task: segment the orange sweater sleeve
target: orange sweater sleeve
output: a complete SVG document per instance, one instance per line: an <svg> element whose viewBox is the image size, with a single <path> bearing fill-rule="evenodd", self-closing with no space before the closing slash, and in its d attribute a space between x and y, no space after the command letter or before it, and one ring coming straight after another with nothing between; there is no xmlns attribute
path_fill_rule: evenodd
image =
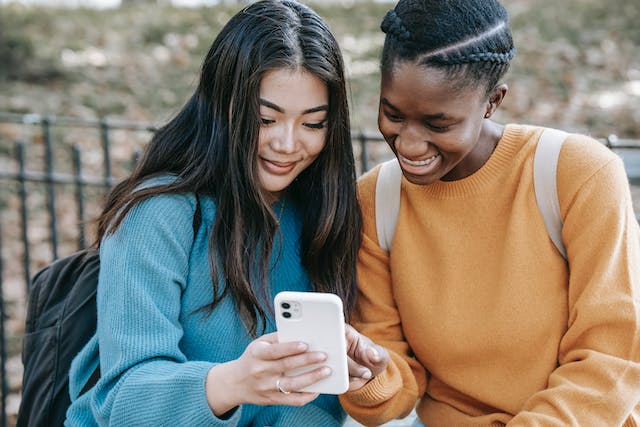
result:
<svg viewBox="0 0 640 427"><path fill-rule="evenodd" d="M570 172L576 168L559 166L558 182L562 213L564 219L563 239L567 247L570 274L568 300L568 328L560 343L558 354L558 366L549 376L547 388L536 393L525 402L524 406L507 425L511 427L520 426L636 426L628 417L640 400L640 234L634 213L622 160L614 158L598 168L585 180L579 180L579 188ZM572 164L586 161L580 151L584 149L584 141L567 141L559 161Z"/></svg>
<svg viewBox="0 0 640 427"><path fill-rule="evenodd" d="M421 364L416 361L408 344L404 339L400 315L395 305L389 267L389 255L379 247L375 225L375 187L379 166L359 179L359 196L364 219L363 242L359 253L358 270L359 292L353 326L361 333L374 339L376 343L385 347L390 352L390 362L386 371L376 377L359 390L341 395L340 400L346 411L356 420L366 425L378 425L395 418L406 417L414 407L419 397L424 394L426 386L426 373Z"/></svg>

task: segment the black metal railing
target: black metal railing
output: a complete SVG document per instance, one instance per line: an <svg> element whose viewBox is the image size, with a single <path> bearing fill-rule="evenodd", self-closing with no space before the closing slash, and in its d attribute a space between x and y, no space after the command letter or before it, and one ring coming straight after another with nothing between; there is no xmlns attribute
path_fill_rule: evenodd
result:
<svg viewBox="0 0 640 427"><path fill-rule="evenodd" d="M157 127L144 123L103 119L94 120L27 114L0 113L0 343L0 368L2 395L1 427L6 427L9 422L7 408L9 392L17 393L20 384L9 383L7 375L7 360L20 356L22 332L9 334L7 330L8 320L15 325L23 321L32 273L55 259L87 246L90 232L86 228L89 208L99 211L102 198L115 183L129 172L137 160L141 149ZM376 133L357 131L352 134L359 173L390 157L390 151L380 143L384 140ZM611 136L601 141L610 148L616 150L632 150L640 156L640 140L621 140ZM11 298L6 293L6 283L11 286ZM71 227L67 226L70 215L74 217ZM15 304L22 305L21 309L14 308ZM58 221L67 221L62 226Z"/></svg>

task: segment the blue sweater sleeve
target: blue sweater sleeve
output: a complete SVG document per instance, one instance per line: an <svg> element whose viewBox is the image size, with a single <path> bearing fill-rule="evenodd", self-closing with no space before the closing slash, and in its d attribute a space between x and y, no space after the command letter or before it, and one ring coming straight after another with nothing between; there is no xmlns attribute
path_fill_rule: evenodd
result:
<svg viewBox="0 0 640 427"><path fill-rule="evenodd" d="M240 409L228 420L223 421L214 416L207 403L205 391L206 374L213 364L208 362L188 361L178 346L183 333L180 321L182 291L186 285L190 254L194 239L192 221L195 209L195 198L186 196L164 195L150 198L132 209L115 232L103 240L100 253L101 261L97 301L98 309L98 332L102 376L92 395L92 410L99 425L141 425L202 426L235 425L240 417Z"/></svg>
<svg viewBox="0 0 640 427"><path fill-rule="evenodd" d="M213 344L222 322L237 324L232 306L212 315L218 322L205 327L204 323L189 321L189 314L211 302L203 297L194 298L194 288L201 291L211 286L205 266L208 239L205 228L212 216L210 200L203 204L203 225L194 244L192 221L195 209L195 197L183 195L159 195L146 200L133 208L114 233L104 238L101 245L101 266L98 290L98 335L101 378L94 388L77 402L78 409L69 425L101 425L122 426L145 425L190 426L283 426L300 425L336 427L342 424L345 415L336 397L325 395L302 407L242 405L225 421L212 414L206 398L205 383L207 373L214 364L240 356L247 343L240 337L232 343L228 342L223 349ZM294 232L296 222L292 220L283 225L283 232L294 242L283 256L282 264L272 278L274 287L303 290L309 287L297 279L291 282L291 269L302 269L296 250L299 241ZM188 283L195 277L190 268L199 272L195 275L208 283ZM189 334L192 339L187 346L184 341ZM194 333L200 337L194 343Z"/></svg>

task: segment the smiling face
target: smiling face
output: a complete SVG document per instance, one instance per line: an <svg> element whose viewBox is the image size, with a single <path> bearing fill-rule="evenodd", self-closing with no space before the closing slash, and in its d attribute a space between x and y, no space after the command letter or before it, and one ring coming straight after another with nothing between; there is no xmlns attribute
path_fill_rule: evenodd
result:
<svg viewBox="0 0 640 427"><path fill-rule="evenodd" d="M260 109L261 125L259 133L258 162L258 173L261 187L268 200L273 201L279 197L280 193L290 185L296 177L316 159L323 149L326 141L329 98L328 88L324 82L314 75L306 71L298 69L275 69L264 74L260 86Z"/></svg>
<svg viewBox="0 0 640 427"><path fill-rule="evenodd" d="M446 72L435 68L404 61L396 63L391 72L384 74L382 79L378 121L379 128L385 139L397 156L405 177L414 184L424 185L440 180L457 180L468 176L476 171L486 162L497 142L484 127L489 126L486 119L500 103L506 91L506 87L495 89L488 97L483 87L458 87L448 79Z"/></svg>

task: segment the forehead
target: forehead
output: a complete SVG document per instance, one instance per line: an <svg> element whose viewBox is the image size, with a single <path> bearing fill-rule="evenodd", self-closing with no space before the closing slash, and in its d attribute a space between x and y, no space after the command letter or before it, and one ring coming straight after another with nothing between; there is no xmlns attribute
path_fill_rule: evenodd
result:
<svg viewBox="0 0 640 427"><path fill-rule="evenodd" d="M295 69L283 68L268 71L264 74L260 83L260 98L264 99L278 106L285 111L297 112L302 111L322 105L328 104L328 87L320 78L306 70L298 68Z"/></svg>
<svg viewBox="0 0 640 427"><path fill-rule="evenodd" d="M452 79L445 69L431 67L408 61L398 61L389 72L383 73L381 84L381 96L397 107L402 106L407 109L429 109L433 108L443 110L448 109L463 109L481 102L484 98L484 92L481 88L465 85L457 79Z"/></svg>

